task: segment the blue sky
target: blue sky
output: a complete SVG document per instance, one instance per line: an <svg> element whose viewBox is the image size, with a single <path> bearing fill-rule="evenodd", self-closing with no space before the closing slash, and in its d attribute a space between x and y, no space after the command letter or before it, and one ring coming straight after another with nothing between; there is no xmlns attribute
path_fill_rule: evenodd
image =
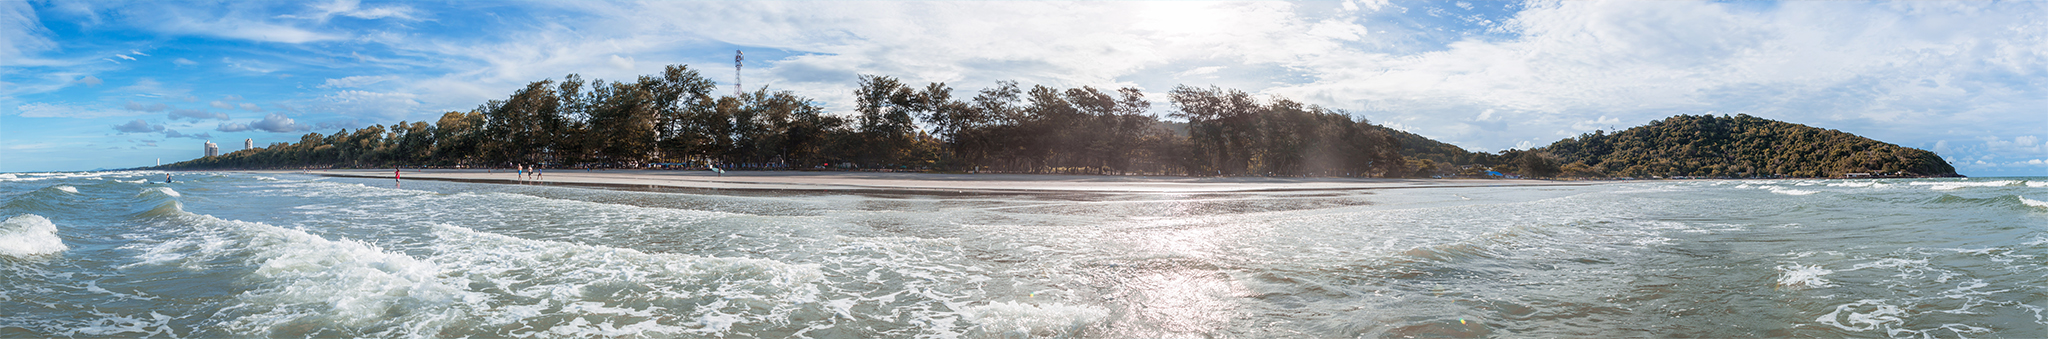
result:
<svg viewBox="0 0 2048 339"><path fill-rule="evenodd" d="M197 158L206 139L232 152L248 137L258 145L295 141L303 133L434 118L446 111L466 111L529 82L576 73L591 79L625 80L673 64L687 64L731 89L733 50L748 52L745 87L793 91L845 112L858 74L892 75L915 83L945 82L969 92L1005 79L1054 86L1138 87L1164 108L1163 93L1178 84L1237 88L1346 110L1380 123L1480 151L1537 146L1597 129L1626 128L1671 115L1740 113L1839 130L1942 154L1968 176L2048 175L2048 2L1649 2L1645 1L1489 2L1327 1L1321 2L596 2L356 2L121 2L0 0L0 172L136 167Z"/></svg>

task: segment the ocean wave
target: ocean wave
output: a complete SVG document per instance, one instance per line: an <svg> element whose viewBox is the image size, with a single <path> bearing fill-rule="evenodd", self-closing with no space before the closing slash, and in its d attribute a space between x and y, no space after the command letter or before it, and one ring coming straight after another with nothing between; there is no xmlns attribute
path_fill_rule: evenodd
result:
<svg viewBox="0 0 2048 339"><path fill-rule="evenodd" d="M183 197L180 193L173 189L168 187L148 187L139 191L136 196L140 197L154 194L172 198Z"/></svg>
<svg viewBox="0 0 2048 339"><path fill-rule="evenodd" d="M1890 185L1884 183L1873 181L1865 181L1863 182L1852 182L1830 183L1826 186L1837 187L1871 188L1880 188L1889 187Z"/></svg>
<svg viewBox="0 0 2048 339"><path fill-rule="evenodd" d="M151 311L146 317L142 315L124 315L95 311L91 313L98 318L64 332L68 336L86 335L91 336L114 336L125 333L132 333L147 334L143 337L151 337L172 332L172 337L176 337L172 329L168 326L170 321L178 318Z"/></svg>
<svg viewBox="0 0 2048 339"><path fill-rule="evenodd" d="M0 222L0 255L20 257L51 254L68 250L68 248L57 235L57 229L53 223L46 218L35 214L23 214L8 218L5 222Z"/></svg>
<svg viewBox="0 0 2048 339"><path fill-rule="evenodd" d="M2017 196L2020 201L2027 206L2039 208L2048 208L2048 202L2034 200L2028 199L2023 196Z"/></svg>
<svg viewBox="0 0 2048 339"><path fill-rule="evenodd" d="M978 332L993 337L1067 337L1078 333L1087 327L1108 317L1110 312L1101 308L1083 305L1069 305L1058 303L1037 305L1015 302L996 302L985 305L963 307L960 312L968 319L976 323Z"/></svg>
<svg viewBox="0 0 2048 339"><path fill-rule="evenodd" d="M1996 187L2009 186L2018 182L2016 181L1939 181L1934 182L1920 181L1908 183L1912 185L1930 186L1931 190L1953 190L1968 187Z"/></svg>
<svg viewBox="0 0 2048 339"><path fill-rule="evenodd" d="M1808 195L1818 193L1818 191L1804 190L1790 189L1772 186L1766 189L1772 193L1797 196Z"/></svg>
<svg viewBox="0 0 2048 339"><path fill-rule="evenodd" d="M791 319L827 314L817 296L822 275L817 266L789 264L763 259L701 257L678 254L652 254L633 250L510 237L446 225L434 225L420 247L399 251L356 240L330 239L301 230L181 212L164 227L189 227L181 236L137 246L139 262L204 270L223 264L254 268L242 278L254 289L241 293L222 311L222 331L270 336L482 336L486 337L721 336L736 333L760 333L768 328L789 328Z"/></svg>

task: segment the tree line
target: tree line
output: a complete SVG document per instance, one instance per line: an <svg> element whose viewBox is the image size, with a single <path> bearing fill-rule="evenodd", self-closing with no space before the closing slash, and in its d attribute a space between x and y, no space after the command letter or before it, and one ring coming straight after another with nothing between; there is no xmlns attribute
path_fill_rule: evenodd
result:
<svg viewBox="0 0 2048 339"><path fill-rule="evenodd" d="M828 114L816 101L790 92L762 89L735 95L714 95L715 84L687 66L673 65L656 75L641 76L632 81L588 81L577 75L528 83L504 99L491 100L468 112L447 112L434 122L408 122L302 135L300 140L156 167L162 169L241 169L543 166L560 168L674 166L770 169L888 169L1036 173L1405 177L1442 174L1439 163L1470 154L1458 148L1453 156L1404 154L1403 137L1421 138L1380 126L1346 113L1275 96L1262 100L1240 90L1179 86L1168 92L1170 122L1150 113L1153 103L1138 89L1058 88L1004 81L959 98L946 83L910 84L889 76L861 75L852 114Z"/></svg>
<svg viewBox="0 0 2048 339"><path fill-rule="evenodd" d="M1855 173L1877 176L1956 176L1954 167L1935 153L1882 142L1839 131L1771 120L1739 114L1734 116L1680 115L1652 122L1646 125L1610 134L1600 131L1562 140L1531 152L1553 159L1559 176L1578 177L1630 177L1641 178L1682 176L1748 178L1757 177L1840 177Z"/></svg>
<svg viewBox="0 0 2048 339"><path fill-rule="evenodd" d="M301 136L301 140L155 167L161 169L243 169L540 166L558 168L718 167L724 169L874 169L978 172L1226 176L1459 177L1498 176L1600 178L1633 177L1830 177L1856 173L1898 176L1954 176L1953 167L1931 152L1888 144L1841 132L1741 115L1729 117L1679 115L1611 134L1601 130L1534 149L1474 152L1414 134L1383 127L1344 112L1275 96L1262 98L1231 88L1178 86L1167 92L1165 116L1153 116L1153 102L1137 89L1059 88L1002 81L961 98L945 83L911 84L889 76L860 75L851 113L830 114L814 100L785 91L714 95L716 84L686 66L674 65L631 81L587 81L577 75L532 82L503 99L489 101L467 112L447 112L434 122L404 122Z"/></svg>

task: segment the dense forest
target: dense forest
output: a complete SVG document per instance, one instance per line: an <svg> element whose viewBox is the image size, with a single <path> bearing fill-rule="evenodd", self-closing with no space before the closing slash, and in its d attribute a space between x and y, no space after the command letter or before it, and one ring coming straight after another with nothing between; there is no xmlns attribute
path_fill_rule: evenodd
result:
<svg viewBox="0 0 2048 339"><path fill-rule="evenodd" d="M1594 132L1537 149L1473 152L1421 136L1380 126L1349 114L1276 96L1262 99L1238 90L1179 86L1167 92L1168 116L1152 116L1152 104L1138 89L1056 88L1005 81L961 99L944 82L915 86L887 76L860 75L852 114L829 114L813 100L784 91L714 96L715 84L684 65L630 81L587 81L576 75L531 83L501 100L491 100L468 112L447 112L434 122L409 122L303 135L297 143L283 143L155 167L159 169L257 169L421 167L698 168L785 170L903 170L967 172L1227 176L1468 177L1497 176L1599 178L1632 177L1830 177L1856 173L1907 176L1954 175L1954 169L1931 152L1895 146L1841 132L1750 117L1678 116L1613 134Z"/></svg>
<svg viewBox="0 0 2048 339"><path fill-rule="evenodd" d="M477 167L543 166L561 168L678 166L735 169L889 169L1029 173L1146 174L1164 175L1395 176L1431 175L1442 166L1410 167L1397 136L1411 136L1333 110L1277 97L1261 100L1243 91L1181 86L1169 91L1173 123L1149 114L1152 103L1137 89L1055 88L1004 82L959 99L945 83L933 83L920 87L886 76L860 76L853 114L828 114L810 98L763 89L735 96L714 96L714 83L684 65L630 81L586 81L577 75L531 83L502 100L492 100L469 112L447 112L436 122L408 122L303 136L297 141L156 167L163 169L208 169L379 168L396 166Z"/></svg>
<svg viewBox="0 0 2048 339"><path fill-rule="evenodd" d="M1855 173L1877 176L1956 176L1955 169L1935 153L1881 142L1839 131L1739 115L1728 117L1679 115L1611 134L1600 131L1562 140L1534 151L1564 165L1555 168L1559 175L1569 177L1635 177L1640 178L1685 176L1708 177L1840 177Z"/></svg>

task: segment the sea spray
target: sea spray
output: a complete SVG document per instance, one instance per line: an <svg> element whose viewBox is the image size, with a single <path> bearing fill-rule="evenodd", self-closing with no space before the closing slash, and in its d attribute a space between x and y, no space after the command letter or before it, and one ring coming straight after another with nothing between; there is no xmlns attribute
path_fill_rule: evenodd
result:
<svg viewBox="0 0 2048 339"><path fill-rule="evenodd" d="M0 255L21 257L50 254L64 251L68 248L57 235L58 230L52 222L46 218L35 214L25 214L12 217L0 223Z"/></svg>

